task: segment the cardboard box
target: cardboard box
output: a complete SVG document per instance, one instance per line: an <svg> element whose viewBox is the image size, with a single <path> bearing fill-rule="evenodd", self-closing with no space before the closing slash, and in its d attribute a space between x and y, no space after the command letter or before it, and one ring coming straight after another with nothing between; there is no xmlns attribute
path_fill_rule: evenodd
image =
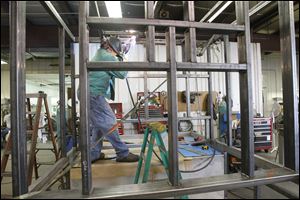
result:
<svg viewBox="0 0 300 200"><path fill-rule="evenodd" d="M207 110L207 105L208 91L199 91L197 97L196 95L195 100L193 104L191 104L191 111L198 111L198 110L206 112ZM178 106L178 112L186 112L186 108L187 104L182 101L182 92L185 92L183 91L179 91L177 92ZM164 111L168 111L168 97L166 96L162 96L161 99L161 104L163 108ZM213 102L216 102L217 95L218 93L214 91L212 92L213 98ZM197 93L194 91L190 91L195 93Z"/></svg>

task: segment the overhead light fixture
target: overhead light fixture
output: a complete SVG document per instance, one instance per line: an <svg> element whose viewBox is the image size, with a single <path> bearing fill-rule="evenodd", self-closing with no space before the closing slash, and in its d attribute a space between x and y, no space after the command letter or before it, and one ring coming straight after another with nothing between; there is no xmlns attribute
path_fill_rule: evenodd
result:
<svg viewBox="0 0 300 200"><path fill-rule="evenodd" d="M215 14L207 21L210 23L217 17L218 17L220 13L224 11L233 1L227 1Z"/></svg>
<svg viewBox="0 0 300 200"><path fill-rule="evenodd" d="M122 18L122 14L121 9L120 1L105 1L105 3L109 17L116 18Z"/></svg>
<svg viewBox="0 0 300 200"><path fill-rule="evenodd" d="M1 59L1 64L8 64L8 63L2 60Z"/></svg>
<svg viewBox="0 0 300 200"><path fill-rule="evenodd" d="M134 30L125 30L125 32L132 33L136 33L138 31Z"/></svg>

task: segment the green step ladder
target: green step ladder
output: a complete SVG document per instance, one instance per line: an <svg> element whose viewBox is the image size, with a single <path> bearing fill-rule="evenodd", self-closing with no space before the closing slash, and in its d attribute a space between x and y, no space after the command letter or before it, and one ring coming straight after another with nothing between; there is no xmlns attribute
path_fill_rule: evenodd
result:
<svg viewBox="0 0 300 200"><path fill-rule="evenodd" d="M160 161L164 167L167 175L169 175L168 170L168 152L166 149L160 133L156 130L152 129L151 134L150 141L148 140L149 136L149 128L147 127L144 132L143 144L142 145L140 156L136 173L134 181L134 184L138 184L142 167L143 163L145 164L144 171L142 179L142 183L146 183L148 180L151 165L152 153L154 153ZM160 155L160 157L156 154L154 150L154 147L155 141L159 149ZM188 195L183 195L185 196L181 196L181 199L188 199ZM179 178L182 179L180 172L179 173ZM146 150L147 144L148 144L147 154ZM145 158L145 152L146 156Z"/></svg>

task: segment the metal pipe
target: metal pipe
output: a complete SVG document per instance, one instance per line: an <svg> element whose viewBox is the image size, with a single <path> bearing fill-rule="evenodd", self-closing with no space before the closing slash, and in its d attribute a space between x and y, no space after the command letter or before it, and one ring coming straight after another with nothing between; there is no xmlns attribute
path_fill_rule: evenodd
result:
<svg viewBox="0 0 300 200"><path fill-rule="evenodd" d="M235 1L236 9L237 24L241 25L245 25L245 31L244 36L239 35L237 38L238 44L238 49L239 63L247 63L247 71L239 71L240 87L240 94L241 126L241 130L243 130L241 138L241 146L242 158L241 156L242 167L241 172L250 177L250 178L254 176L254 169L255 165L254 158L254 143L253 120L253 106L252 83L251 78L252 74L251 51L250 40L250 22L248 13L249 11L249 2L241 1Z"/></svg>
<svg viewBox="0 0 300 200"><path fill-rule="evenodd" d="M26 31L26 1L9 1L10 32L10 78L11 120L12 144L12 189L14 197L24 194L28 192L27 161L27 147L26 138L23 133L26 133L26 121L25 115L26 111L25 104L25 60Z"/></svg>
<svg viewBox="0 0 300 200"><path fill-rule="evenodd" d="M299 118L298 114L299 110L299 99L297 99L297 74L296 51L295 34L293 1L285 1L287 2L278 1L279 16L280 34L280 43L282 54L281 53L282 59L281 58L282 72L283 102L284 118L284 160L285 166L299 172Z"/></svg>
<svg viewBox="0 0 300 200"><path fill-rule="evenodd" d="M167 42L167 60L170 64L170 69L167 73L168 79L168 117L168 130L169 164L169 181L172 186L179 186L179 178L178 155L177 132L178 131L177 106L177 97L176 74L176 50L175 27L170 27L166 34Z"/></svg>
<svg viewBox="0 0 300 200"><path fill-rule="evenodd" d="M88 72L87 67L87 63L89 56L88 51L89 53L89 42L88 37L89 33L88 31L86 22L89 11L89 2L85 1L80 1L79 6L79 47L80 51L79 55L80 77L80 139L81 159L82 181L82 195L89 195L92 190L92 179L91 162L90 151L89 116L90 105L89 100Z"/></svg>

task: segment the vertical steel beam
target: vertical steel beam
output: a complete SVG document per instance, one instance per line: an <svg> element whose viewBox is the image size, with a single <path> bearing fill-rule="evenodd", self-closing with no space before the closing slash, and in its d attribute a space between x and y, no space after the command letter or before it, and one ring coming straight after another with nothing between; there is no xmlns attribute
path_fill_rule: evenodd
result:
<svg viewBox="0 0 300 200"><path fill-rule="evenodd" d="M74 47L74 43L71 43L70 53L71 65L71 89L72 107L72 111L71 109L72 117L72 122L73 140L73 147L76 148L77 148L77 138L76 121L76 91L75 80L76 82L75 73L75 58Z"/></svg>
<svg viewBox="0 0 300 200"><path fill-rule="evenodd" d="M144 97L148 96L148 76L146 70L144 73ZM149 113L148 98L145 98L144 104L144 108L145 116L146 119L149 118Z"/></svg>
<svg viewBox="0 0 300 200"><path fill-rule="evenodd" d="M176 46L175 27L170 27L166 34L167 50L167 60L170 64L170 69L167 73L168 93L168 130L169 164L169 179L170 183L174 186L178 186L179 182L178 154L177 131L178 131L177 102L177 97L176 74Z"/></svg>
<svg viewBox="0 0 300 200"><path fill-rule="evenodd" d="M61 137L61 152L62 157L66 157L66 124L65 117L66 119L65 110L65 31L62 27L58 27L58 35L59 55L59 96L60 102L59 100L60 120L60 128L59 126Z"/></svg>
<svg viewBox="0 0 300 200"><path fill-rule="evenodd" d="M255 186L254 189L254 199L260 199L261 197L261 186Z"/></svg>
<svg viewBox="0 0 300 200"><path fill-rule="evenodd" d="M60 123L61 143L61 157L66 157L67 153L66 148L66 120L65 91L65 31L63 27L59 27L58 30L59 56L59 88L60 106L59 105L60 113ZM62 188L65 189L70 189L70 173L68 173L64 176L63 180L65 181Z"/></svg>
<svg viewBox="0 0 300 200"><path fill-rule="evenodd" d="M196 57L196 29L194 28L189 28L187 32L186 31L184 35L185 39L185 48L184 53L185 51L184 58L183 56L185 62L197 62ZM183 16L185 21L195 21L194 6L194 1L183 1ZM191 115L190 95L190 84L189 77L186 77L185 81L186 83L186 97L187 113L187 117L190 117ZM190 73L188 72L183 72L186 73Z"/></svg>
<svg viewBox="0 0 300 200"><path fill-rule="evenodd" d="M214 120L213 116L214 110L213 105L214 101L213 103L212 85L212 72L208 72L209 76L208 81L208 92L209 104L210 118L211 116L210 122L210 126L209 137L210 139L214 139ZM211 51L210 47L207 47L207 63L211 63Z"/></svg>
<svg viewBox="0 0 300 200"><path fill-rule="evenodd" d="M92 190L92 180L91 161L90 152L89 117L90 104L89 101L89 94L88 77L87 64L89 56L89 33L86 21L87 19L89 8L89 1L80 1L79 12L79 45L80 51L79 55L80 77L79 76L80 84L80 140L81 158L82 180L82 195L89 195Z"/></svg>
<svg viewBox="0 0 300 200"><path fill-rule="evenodd" d="M10 84L11 114L11 122L12 142L12 184L13 196L18 196L24 194L28 192L27 173L27 146L25 134L26 132L26 121L25 114L26 110L25 105L25 56L26 34L26 1L10 1L9 3L10 30Z"/></svg>
<svg viewBox="0 0 300 200"><path fill-rule="evenodd" d="M254 168L255 164L254 157L254 143L253 120L253 104L252 87L251 78L252 70L250 42L250 24L248 12L249 12L249 1L235 1L236 9L236 16L238 25L245 25L245 34L237 37L238 45L238 49L239 63L247 64L247 71L239 71L240 81L240 85L241 123L242 136L241 137L241 157L242 167L241 172L250 177L254 177Z"/></svg>
<svg viewBox="0 0 300 200"><path fill-rule="evenodd" d="M147 61L150 62L155 62L155 26L148 26L148 30L146 34L147 39L146 42L146 51ZM154 17L154 1L145 1L145 18L148 19L153 19ZM144 97L146 97L148 95L147 72L144 72ZM148 103L148 99L146 99L145 102L145 117L148 118L149 116L149 110Z"/></svg>
<svg viewBox="0 0 300 200"><path fill-rule="evenodd" d="M148 62L155 62L155 26L148 26L147 37L146 48L146 53ZM154 1L145 1L145 18L148 19L153 19L154 17Z"/></svg>
<svg viewBox="0 0 300 200"><path fill-rule="evenodd" d="M224 152L224 174L229 174L229 154L226 152ZM226 200L228 196L228 192L226 189L224 192L224 197Z"/></svg>
<svg viewBox="0 0 300 200"><path fill-rule="evenodd" d="M232 146L232 127L231 129L232 121L232 114L231 91L231 73L229 72L225 72L226 86L226 95L227 99L226 104L227 110L226 108L227 122L227 132L226 141L228 146ZM230 49L229 36L227 35L223 35L224 47L224 51L225 63L230 63ZM229 162L230 164L229 156L227 152L225 152L224 155L224 172L225 174L229 174ZM227 194L228 194L227 190L223 192L225 193L225 196L227 199Z"/></svg>
<svg viewBox="0 0 300 200"><path fill-rule="evenodd" d="M232 146L232 114L231 89L231 73L229 72L225 72L226 86L226 95L227 99L226 103L227 111L226 116L227 114L227 144L228 146ZM230 63L230 48L229 37L228 35L224 35L223 37L224 43L225 63Z"/></svg>
<svg viewBox="0 0 300 200"><path fill-rule="evenodd" d="M185 61L188 62L197 62L196 57L196 29L194 28L189 28L189 29L185 34ZM184 20L187 21L195 21L194 6L194 1L183 1L183 6Z"/></svg>
<svg viewBox="0 0 300 200"><path fill-rule="evenodd" d="M279 15L280 37L281 50L282 74L283 99L284 121L284 162L285 166L299 172L299 120L298 116L299 108L299 99L297 99L297 75L296 52L295 37L294 16L293 1L278 1Z"/></svg>

